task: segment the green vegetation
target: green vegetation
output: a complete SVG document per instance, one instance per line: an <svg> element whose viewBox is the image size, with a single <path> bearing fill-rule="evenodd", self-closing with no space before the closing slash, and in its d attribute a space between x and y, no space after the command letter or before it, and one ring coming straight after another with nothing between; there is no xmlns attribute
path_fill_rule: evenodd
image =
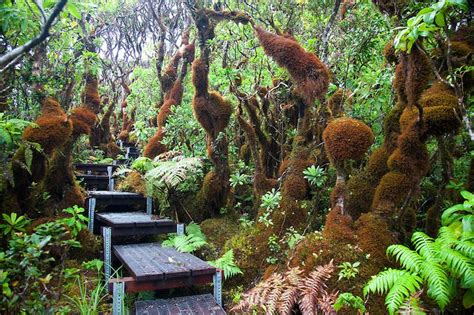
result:
<svg viewBox="0 0 474 315"><path fill-rule="evenodd" d="M465 0L245 0L157 0L4 0L0 2L0 293L0 314L90 314L111 313L110 295L101 273L101 239L85 229L87 191L75 163L118 164L113 173L115 190L139 193L151 198L154 209L153 218L165 217L186 225L185 235L131 237L120 241L156 241L201 258L223 271L225 279L223 298L225 310L246 313L340 313L379 314L469 313L474 307L474 96L474 34L472 4ZM137 300L181 295L188 292L177 290L128 294L122 303L131 308ZM139 158L127 156L127 146L138 147ZM140 211L123 203L116 210Z"/></svg>

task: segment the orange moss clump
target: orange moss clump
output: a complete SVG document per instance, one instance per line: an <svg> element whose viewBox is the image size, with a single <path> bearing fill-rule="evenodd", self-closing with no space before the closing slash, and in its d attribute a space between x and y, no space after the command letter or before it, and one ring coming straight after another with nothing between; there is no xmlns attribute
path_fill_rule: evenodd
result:
<svg viewBox="0 0 474 315"><path fill-rule="evenodd" d="M414 47L409 55L402 53L400 61L396 68L393 84L398 96L398 100L404 108L406 105L415 106L417 105L421 94L430 80L432 73L429 59L421 49Z"/></svg>
<svg viewBox="0 0 474 315"><path fill-rule="evenodd" d="M119 133L118 138L118 139L123 141L127 141L129 137L129 131L127 130L123 130Z"/></svg>
<svg viewBox="0 0 474 315"><path fill-rule="evenodd" d="M337 89L336 91L328 100L327 106L330 111L331 115L332 118L336 118L342 116L344 112L344 104L352 102L351 97L349 92L344 90L345 89Z"/></svg>
<svg viewBox="0 0 474 315"><path fill-rule="evenodd" d="M46 97L41 100L41 117L60 116L65 116L65 114L58 101L52 97Z"/></svg>
<svg viewBox="0 0 474 315"><path fill-rule="evenodd" d="M118 190L121 191L133 192L141 194L146 195L146 185L144 180L142 176L139 172L135 171L133 171L128 174L118 185Z"/></svg>
<svg viewBox="0 0 474 315"><path fill-rule="evenodd" d="M256 25L255 29L256 35L264 49L265 53L274 59L278 65L287 69L293 79L296 83L296 92L300 95L307 105L312 105L315 99L323 100L328 88L329 80L329 72L325 64L321 62L315 54L307 52L293 39L268 32Z"/></svg>
<svg viewBox="0 0 474 315"><path fill-rule="evenodd" d="M195 59L192 65L192 79L193 85L195 89L195 97L199 97L207 95L208 91L208 84L209 86L208 77L209 67L200 59Z"/></svg>
<svg viewBox="0 0 474 315"><path fill-rule="evenodd" d="M181 80L177 80L174 84L173 86L166 97L165 98L169 100L174 100L175 104L180 104L182 100L183 94L183 86L181 82Z"/></svg>
<svg viewBox="0 0 474 315"><path fill-rule="evenodd" d="M152 159L161 154L167 151L167 147L161 143L164 137L164 133L162 129L160 127L155 134L149 141L144 150L144 156Z"/></svg>
<svg viewBox="0 0 474 315"><path fill-rule="evenodd" d="M209 211L218 210L221 206L225 204L225 200L228 192L226 187L222 183L221 178L217 175L215 171L210 171L205 175L201 189L197 197L200 205L204 205L206 208L200 209L205 218L209 216L203 214L210 214Z"/></svg>
<svg viewBox="0 0 474 315"><path fill-rule="evenodd" d="M412 190L416 188L415 184L416 182L408 176L400 172L392 171L383 176L375 192L372 205L372 209L377 212L386 213L384 214L392 215L394 210L404 201Z"/></svg>
<svg viewBox="0 0 474 315"><path fill-rule="evenodd" d="M333 161L341 161L349 159L353 159L357 160L362 158L374 141L374 136L371 129L366 125L360 121L350 118L338 118L329 123L323 133L323 138L328 154Z"/></svg>
<svg viewBox="0 0 474 315"><path fill-rule="evenodd" d="M428 89L423 93L420 99L420 103L424 109L424 117L426 124L426 134L438 136L455 131L461 126L461 116L457 98L452 90L448 86L441 82L436 82Z"/></svg>
<svg viewBox="0 0 474 315"><path fill-rule="evenodd" d="M282 193L293 198L297 200L300 200L305 199L308 193L309 187L307 181L302 177L304 176L294 174L290 174L285 180L282 187Z"/></svg>
<svg viewBox="0 0 474 315"><path fill-rule="evenodd" d="M226 128L229 122L232 111L232 107L229 101L225 100L218 92L213 91L209 93L208 97L194 97L193 102L193 108L195 116L198 121L207 133L215 137Z"/></svg>
<svg viewBox="0 0 474 315"><path fill-rule="evenodd" d="M42 116L35 121L38 127L27 127L23 134L23 138L28 141L39 143L46 154L51 154L54 149L65 143L72 133L72 122L64 115L54 117Z"/></svg>
<svg viewBox="0 0 474 315"><path fill-rule="evenodd" d="M85 88L82 95L82 100L83 104L93 112L97 114L101 111L100 104L100 97L98 91L98 81L96 77L92 75L88 74L87 76L86 74L86 83Z"/></svg>
<svg viewBox="0 0 474 315"><path fill-rule="evenodd" d="M387 163L388 167L391 169L407 175L415 179L423 177L427 172L429 168L429 156L426 147L420 138L419 132L417 126L407 127L407 130L400 135L398 148L391 155Z"/></svg>
<svg viewBox="0 0 474 315"><path fill-rule="evenodd" d="M393 40L391 40L385 45L384 50L384 55L385 59L388 64L397 64L399 59L397 54L393 45Z"/></svg>
<svg viewBox="0 0 474 315"><path fill-rule="evenodd" d="M358 246L366 253L370 254L369 260L375 269L381 270L389 264L386 254L386 249L388 246L397 242L397 240L389 228L386 222L377 214L372 212L363 214L361 216L355 223L356 229L356 234L358 238Z"/></svg>
<svg viewBox="0 0 474 315"><path fill-rule="evenodd" d="M160 129L164 127L166 123L167 118L171 112L171 107L176 104L174 99L167 99L160 108L157 118L157 123L158 129Z"/></svg>
<svg viewBox="0 0 474 315"><path fill-rule="evenodd" d="M72 135L76 137L82 134L90 134L91 130L94 126L97 120L97 117L91 110L84 106L82 106L73 109L69 117L73 124L73 128Z"/></svg>
<svg viewBox="0 0 474 315"><path fill-rule="evenodd" d="M327 214L322 236L330 242L334 242L350 244L354 243L356 239L355 234L352 227L353 222L350 216L341 214L336 207Z"/></svg>

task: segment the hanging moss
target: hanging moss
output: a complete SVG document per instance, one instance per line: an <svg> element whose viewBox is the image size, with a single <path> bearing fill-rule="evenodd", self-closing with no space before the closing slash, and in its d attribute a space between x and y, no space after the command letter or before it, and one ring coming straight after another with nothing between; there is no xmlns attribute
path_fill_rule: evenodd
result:
<svg viewBox="0 0 474 315"><path fill-rule="evenodd" d="M167 151L167 147L161 143L164 137L163 129L159 128L153 137L149 139L149 140L144 150L143 156L144 154L144 156L152 159L161 154Z"/></svg>
<svg viewBox="0 0 474 315"><path fill-rule="evenodd" d="M195 89L195 97L199 97L207 95L209 83L208 78L209 67L200 59L195 59L192 65L192 79L193 85Z"/></svg>
<svg viewBox="0 0 474 315"><path fill-rule="evenodd" d="M333 118L337 118L343 115L344 111L344 105L347 104L351 104L352 100L351 96L349 92L343 89L337 89L332 96L328 99L327 106L330 111L331 117Z"/></svg>
<svg viewBox="0 0 474 315"><path fill-rule="evenodd" d="M96 77L90 74L87 74L85 80L86 80L86 84L82 95L82 103L94 113L98 114L101 110L100 101L100 97L98 91L98 81Z"/></svg>
<svg viewBox="0 0 474 315"><path fill-rule="evenodd" d="M384 55L385 59L388 64L397 64L399 61L398 55L393 44L393 40L391 40L385 45L384 50Z"/></svg>
<svg viewBox="0 0 474 315"><path fill-rule="evenodd" d="M91 130L94 126L98 117L91 111L87 107L78 107L73 109L71 113L70 118L73 124L73 129L72 133L73 137L77 137L82 134L90 134Z"/></svg>
<svg viewBox="0 0 474 315"><path fill-rule="evenodd" d="M322 102L327 91L329 80L329 72L325 64L321 62L317 56L312 53L307 52L293 39L271 33L266 31L257 25L255 28L256 35L264 49L265 53L273 58L279 66L286 68L290 74L292 78L296 83L296 91L308 106L313 104L314 100L318 99Z"/></svg>

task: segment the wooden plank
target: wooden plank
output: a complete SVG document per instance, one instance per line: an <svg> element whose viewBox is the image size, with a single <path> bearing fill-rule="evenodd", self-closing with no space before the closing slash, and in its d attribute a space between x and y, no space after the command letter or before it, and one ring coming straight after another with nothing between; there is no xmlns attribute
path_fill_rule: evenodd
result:
<svg viewBox="0 0 474 315"><path fill-rule="evenodd" d="M223 315L227 313L218 305L211 294L205 294L203 295L199 295L180 297L150 301L136 301L135 306L136 314L145 315L186 315L192 314L195 315Z"/></svg>
<svg viewBox="0 0 474 315"><path fill-rule="evenodd" d="M114 246L114 252L119 259L135 278L138 281L149 281L159 279L167 279L192 277L206 275L212 276L217 270L205 262L187 253L179 253L176 249L163 247L158 243L149 243L147 244L121 245Z"/></svg>
<svg viewBox="0 0 474 315"><path fill-rule="evenodd" d="M201 275L201 276L178 278L147 281L138 281L132 277L127 277L111 279L109 282L109 291L113 290L112 289L112 284L115 282L125 282L125 291L129 293L136 293L146 291L150 291L167 289L187 287L195 285L203 285L207 284L212 283L213 279L213 275Z"/></svg>
<svg viewBox="0 0 474 315"><path fill-rule="evenodd" d="M191 275L196 275L213 274L216 272L216 268L210 265L204 261L190 254L178 252L176 249L169 247L162 247L162 251L179 262L179 263L187 268L191 271Z"/></svg>
<svg viewBox="0 0 474 315"><path fill-rule="evenodd" d="M113 227L123 226L134 227L142 227L165 226L172 225L176 226L175 222L167 218L161 218L155 215L150 215L143 212L118 212L114 213L101 213L97 214L97 219L107 225Z"/></svg>
<svg viewBox="0 0 474 315"><path fill-rule="evenodd" d="M138 254L136 248L128 248L132 245L122 245L120 246L114 246L114 252L117 257L133 275L134 279L138 281L147 280L151 281L160 280L164 278L164 271L158 266L151 266L148 261L144 261L145 258Z"/></svg>
<svg viewBox="0 0 474 315"><path fill-rule="evenodd" d="M104 191L106 190L102 191L93 191L89 192L89 197L99 199L147 199L143 195L135 193L129 192L109 191Z"/></svg>
<svg viewBox="0 0 474 315"><path fill-rule="evenodd" d="M85 171L102 172L107 173L108 171L108 167L112 167L113 170L117 169L119 165L107 164L102 164L84 163L78 163L73 165L76 171Z"/></svg>

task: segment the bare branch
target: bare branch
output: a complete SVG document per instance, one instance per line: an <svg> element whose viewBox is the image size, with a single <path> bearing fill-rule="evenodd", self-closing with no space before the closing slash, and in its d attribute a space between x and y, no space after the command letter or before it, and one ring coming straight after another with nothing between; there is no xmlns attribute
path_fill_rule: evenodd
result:
<svg viewBox="0 0 474 315"><path fill-rule="evenodd" d="M41 33L27 43L14 49L6 54L0 57L0 67L2 68L18 57L27 53L46 39L50 35L49 31L53 23L60 13L66 4L68 0L60 0L55 6L53 11L44 25L42 26Z"/></svg>

